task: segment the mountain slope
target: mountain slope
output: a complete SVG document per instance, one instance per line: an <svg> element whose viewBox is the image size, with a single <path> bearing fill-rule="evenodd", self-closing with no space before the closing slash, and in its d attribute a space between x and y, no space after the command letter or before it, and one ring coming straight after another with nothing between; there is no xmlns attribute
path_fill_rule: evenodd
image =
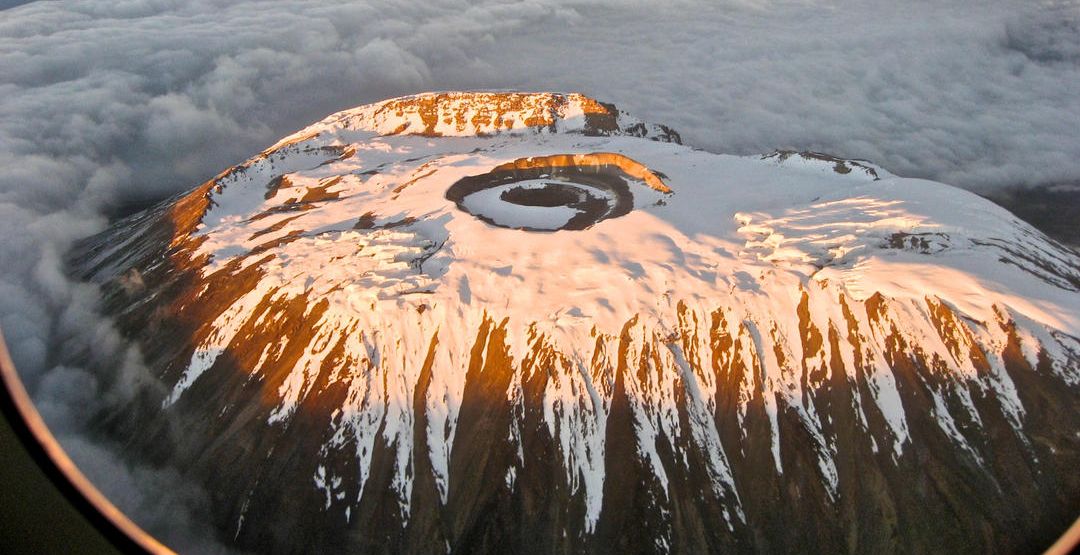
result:
<svg viewBox="0 0 1080 555"><path fill-rule="evenodd" d="M1048 544L1080 511L1080 259L989 201L941 184L895 177L869 163L787 151L748 159L680 147L677 134L577 94L441 93L396 99L332 115L183 196L124 220L72 254L74 271L102 285L105 309L140 347L165 386L102 418L105 431L128 441L132 458L171 462L208 485L221 538L258 551L472 552L941 551L979 552L1036 549Z"/></svg>

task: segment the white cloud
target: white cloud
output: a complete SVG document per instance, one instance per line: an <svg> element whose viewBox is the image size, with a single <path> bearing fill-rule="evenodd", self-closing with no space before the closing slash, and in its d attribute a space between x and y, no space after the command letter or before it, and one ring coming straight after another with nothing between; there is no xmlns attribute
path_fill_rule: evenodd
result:
<svg viewBox="0 0 1080 555"><path fill-rule="evenodd" d="M67 280L59 261L70 242L104 226L103 210L184 190L330 112L391 96L435 89L506 88L579 91L610 101L644 118L674 126L693 145L720 152L761 153L777 148L810 149L873 160L898 174L933 178L973 189L1080 181L1080 3L1075 1L935 0L907 3L882 0L678 2L564 1L377 1L340 5L314 1L258 2L138 0L75 0L67 2L36 2L2 11L0 18L0 284L0 325L27 380L80 463L124 476L103 486L151 530L174 530L169 512L191 500L163 497L157 507L150 489L177 479L175 473L126 468L104 448L80 437L79 415L70 409L102 397L86 395L104 382L61 360L67 355L114 361L126 374L152 383L133 353L98 314L94 289Z"/></svg>

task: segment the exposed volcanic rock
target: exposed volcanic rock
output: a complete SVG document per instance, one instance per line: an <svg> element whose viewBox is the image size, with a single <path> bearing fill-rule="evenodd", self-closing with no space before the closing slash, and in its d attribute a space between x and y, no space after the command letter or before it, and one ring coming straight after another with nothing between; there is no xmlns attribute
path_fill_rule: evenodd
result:
<svg viewBox="0 0 1080 555"><path fill-rule="evenodd" d="M753 157L718 156L664 141L678 136L578 94L439 93L392 100L334 115L180 197L120 222L72 253L73 270L101 285L105 307L165 384L99 418L103 431L125 441L132 459L173 464L207 486L221 540L245 550L283 552L813 552L1016 552L1045 548L1080 512L1080 259L992 203L942 184L898 178L870 164L809 153Z"/></svg>
<svg viewBox="0 0 1080 555"><path fill-rule="evenodd" d="M781 150L762 157L763 160L775 160L782 163L793 157L796 159L812 163L817 162L825 162L836 174L847 174L855 171L878 180L877 170L872 165L865 161L853 160L845 160L826 154L808 151L804 152L798 152L787 150Z"/></svg>

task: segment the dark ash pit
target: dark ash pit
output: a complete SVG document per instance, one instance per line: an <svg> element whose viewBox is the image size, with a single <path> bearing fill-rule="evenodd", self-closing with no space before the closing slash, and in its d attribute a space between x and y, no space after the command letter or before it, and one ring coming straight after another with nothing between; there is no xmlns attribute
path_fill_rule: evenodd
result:
<svg viewBox="0 0 1080 555"><path fill-rule="evenodd" d="M514 187L501 193L500 197L504 202L525 206L552 207L564 205L570 206L584 201L588 193L580 189L575 189L556 182L550 182L539 188Z"/></svg>

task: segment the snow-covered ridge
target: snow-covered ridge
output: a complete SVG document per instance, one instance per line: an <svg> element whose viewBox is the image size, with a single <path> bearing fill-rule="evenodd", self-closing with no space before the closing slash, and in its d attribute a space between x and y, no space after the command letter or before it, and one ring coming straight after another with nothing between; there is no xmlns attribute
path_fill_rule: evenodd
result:
<svg viewBox="0 0 1080 555"><path fill-rule="evenodd" d="M614 105L599 102L579 93L459 92L433 92L386 100L337 113L277 143L270 150L307 138L318 133L332 133L336 131L360 131L383 135L418 135L443 137L533 133L580 133L588 135L629 135L669 142L680 142L679 135L666 126L646 123L618 109Z"/></svg>

